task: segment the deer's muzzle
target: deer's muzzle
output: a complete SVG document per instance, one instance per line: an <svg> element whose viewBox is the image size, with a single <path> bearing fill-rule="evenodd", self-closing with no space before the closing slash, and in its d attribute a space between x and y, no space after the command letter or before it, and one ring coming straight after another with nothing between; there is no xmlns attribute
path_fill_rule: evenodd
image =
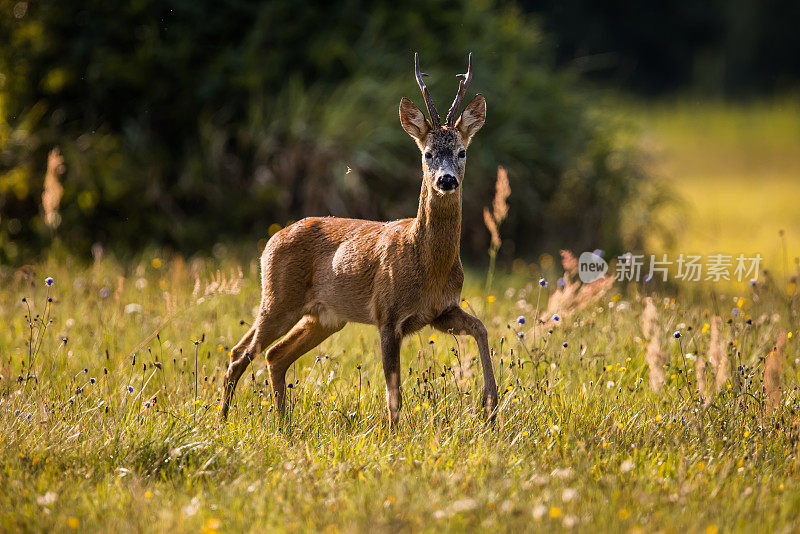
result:
<svg viewBox="0 0 800 534"><path fill-rule="evenodd" d="M454 175L450 174L442 174L436 178L435 185L436 189L443 193L449 193L455 191L459 185L459 181Z"/></svg>

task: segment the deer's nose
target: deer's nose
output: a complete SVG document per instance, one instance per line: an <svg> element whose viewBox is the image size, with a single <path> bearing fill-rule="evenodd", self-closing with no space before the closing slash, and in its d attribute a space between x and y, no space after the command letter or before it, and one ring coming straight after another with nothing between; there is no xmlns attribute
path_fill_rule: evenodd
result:
<svg viewBox="0 0 800 534"><path fill-rule="evenodd" d="M436 181L436 186L440 191L445 192L449 192L453 191L457 188L459 184L458 179L454 175L450 174L443 174L438 177Z"/></svg>

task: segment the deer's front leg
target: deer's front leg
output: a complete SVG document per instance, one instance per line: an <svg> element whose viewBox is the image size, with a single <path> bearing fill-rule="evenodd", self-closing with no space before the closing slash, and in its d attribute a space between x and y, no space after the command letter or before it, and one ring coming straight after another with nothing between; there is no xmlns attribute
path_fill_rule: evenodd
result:
<svg viewBox="0 0 800 534"><path fill-rule="evenodd" d="M484 386L483 401L487 416L490 420L494 418L497 405L497 389L488 344L488 338L486 328L479 319L469 314L459 307L455 306L445 311L431 323L435 328L445 332L449 330L456 334L467 334L474 338L478 346L479 353L484 377Z"/></svg>
<svg viewBox="0 0 800 534"><path fill-rule="evenodd" d="M390 422L390 428L396 429L399 419L399 414L402 404L400 389L400 349L402 338L390 327L385 327L380 330L383 368L386 382L386 392L387 404Z"/></svg>

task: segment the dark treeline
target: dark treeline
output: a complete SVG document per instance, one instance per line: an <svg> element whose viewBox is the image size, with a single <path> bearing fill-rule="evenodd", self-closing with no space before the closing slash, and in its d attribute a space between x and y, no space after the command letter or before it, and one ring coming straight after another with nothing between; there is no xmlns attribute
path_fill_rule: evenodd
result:
<svg viewBox="0 0 800 534"><path fill-rule="evenodd" d="M800 17L800 3L795 0L732 0L651 2L571 0L524 0L526 10L537 13L545 31L549 32L557 44L556 54L559 63L573 66L590 78L646 96L659 96L690 93L703 96L740 98L795 91L800 85L800 43L796 24Z"/></svg>
<svg viewBox="0 0 800 534"><path fill-rule="evenodd" d="M555 247L622 249L639 245L650 224L650 208L661 198L644 176L634 135L598 106L580 76L610 51L608 66L594 69L596 76L650 94L716 84L733 87L747 69L734 70L732 60L747 57L727 48L715 56L713 46L731 27L707 21L699 9L679 2L669 14L621 5L616 10L571 2L521 6L513 2L415 1L393 4L369 0L311 4L285 1L123 0L115 2L35 2L0 0L0 195L0 259L11 263L23 262L55 242L83 254L96 242L122 254L161 244L185 253L208 250L218 241L256 242L274 222L282 225L306 215L331 215L385 219L414 215L419 187L419 152L398 124L397 105L403 95L422 102L412 74L413 51L420 51L434 99L447 110L470 50L475 53L475 75L470 92L484 92L488 102L488 121L471 147L465 189L464 252L483 255L489 243L480 212L490 201L497 165L507 167L513 189L501 256L530 256ZM47 152L59 145L66 161L57 225L46 226L41 199ZM748 54L761 56L770 50L763 38L748 41ZM699 76L718 67L724 56L724 83ZM732 17L735 9L725 4L714 17ZM748 81L752 89L778 88L777 74L770 86ZM758 68L771 69L780 62L777 56ZM782 71L790 79L796 62Z"/></svg>

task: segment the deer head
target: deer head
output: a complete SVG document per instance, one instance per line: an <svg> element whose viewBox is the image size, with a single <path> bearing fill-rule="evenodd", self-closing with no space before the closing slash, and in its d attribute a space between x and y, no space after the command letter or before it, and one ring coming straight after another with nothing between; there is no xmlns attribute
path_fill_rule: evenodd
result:
<svg viewBox="0 0 800 534"><path fill-rule="evenodd" d="M467 149L472 137L484 124L486 113L486 104L484 96L478 93L467 106L461 116L456 119L461 102L472 77L472 53L469 54L467 73L458 75L461 79L457 94L447 115L446 122L442 125L434 103L423 80L427 74L420 72L419 57L415 52L415 75L426 104L430 118L430 122L418 107L408 98L401 98L399 110L401 124L406 132L414 139L422 154L423 179L427 187L441 195L447 195L458 191L464 175Z"/></svg>

